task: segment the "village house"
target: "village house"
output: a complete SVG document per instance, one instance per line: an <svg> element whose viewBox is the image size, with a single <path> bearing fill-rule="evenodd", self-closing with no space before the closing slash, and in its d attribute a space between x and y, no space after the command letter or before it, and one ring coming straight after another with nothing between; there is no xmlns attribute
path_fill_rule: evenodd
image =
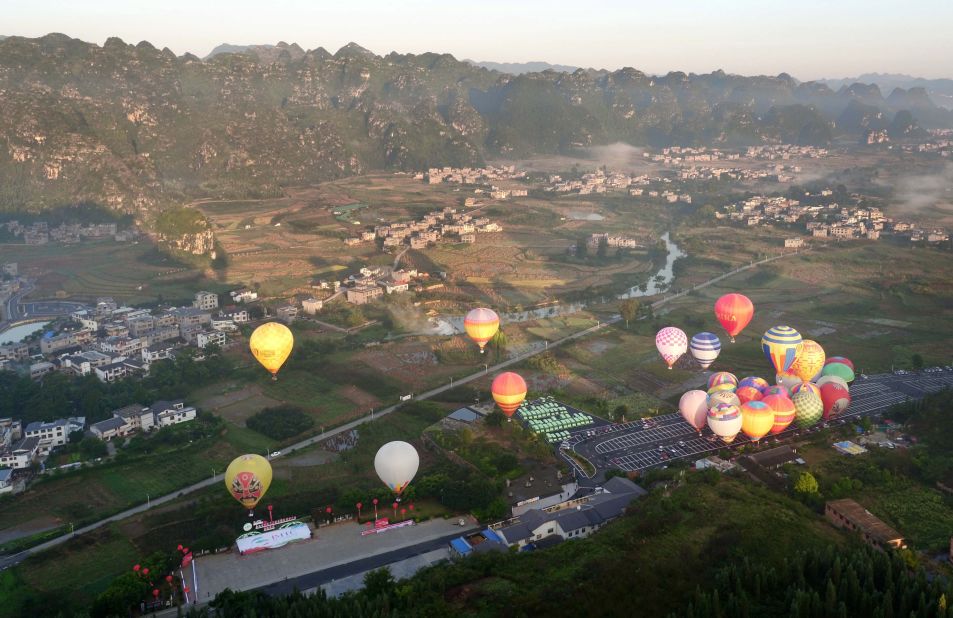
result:
<svg viewBox="0 0 953 618"><path fill-rule="evenodd" d="M346 296L348 302L359 305L366 304L383 295L384 291L381 287L373 286L361 286L347 289Z"/></svg>

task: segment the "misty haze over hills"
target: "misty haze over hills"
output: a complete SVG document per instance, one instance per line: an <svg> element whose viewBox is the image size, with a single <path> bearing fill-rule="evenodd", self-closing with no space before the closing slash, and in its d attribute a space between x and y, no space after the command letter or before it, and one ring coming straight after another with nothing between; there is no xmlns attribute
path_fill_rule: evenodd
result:
<svg viewBox="0 0 953 618"><path fill-rule="evenodd" d="M553 64L541 61L534 61L522 63L514 62L500 62L478 61L466 59L462 61L478 66L503 73L518 75L526 73L540 72L548 70L569 73L576 71L579 67L568 65Z"/></svg>
<svg viewBox="0 0 953 618"><path fill-rule="evenodd" d="M895 89L887 97L877 85L854 83L834 90L822 82L799 82L790 76L740 76L718 71L702 75L672 72L660 77L632 69L508 74L473 65L439 53L378 55L352 42L333 53L321 48L306 51L295 44L218 46L204 61L192 54L178 55L144 41L133 46L113 37L100 46L56 33L38 38L8 37L0 45L0 147L0 203L7 209L38 209L87 199L136 213L195 197L214 196L243 198L281 194L283 186L309 184L380 169L417 170L433 165L474 165L493 158L509 159L579 151L618 142L633 146L702 145L734 147L777 142L822 145L836 141L859 142L869 131L886 131L893 139L922 138L928 128L953 127L953 112L936 106L923 88Z"/></svg>

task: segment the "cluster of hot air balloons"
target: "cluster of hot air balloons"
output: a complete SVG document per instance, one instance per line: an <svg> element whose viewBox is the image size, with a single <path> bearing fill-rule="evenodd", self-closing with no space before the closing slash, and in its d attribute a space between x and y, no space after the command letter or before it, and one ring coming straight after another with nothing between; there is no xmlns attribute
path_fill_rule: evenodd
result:
<svg viewBox="0 0 953 618"><path fill-rule="evenodd" d="M718 357L722 348L721 342L718 336L710 332L700 332L689 339L684 331L676 327L669 326L661 329L656 336L656 347L669 369L688 351L702 369L708 369ZM748 324L752 318L754 310L753 303L744 295L733 293L719 298L714 307L715 316L730 337L731 342L735 342L735 338Z"/></svg>
<svg viewBox="0 0 953 618"><path fill-rule="evenodd" d="M730 444L740 432L756 442L768 434L780 433L793 423L805 429L822 419L827 420L845 411L850 403L849 383L854 379L853 363L844 357L826 358L825 352L818 342L803 339L795 329L785 324L769 329L762 338L761 345L766 358L771 362L776 374L775 385L771 385L763 378L752 376L739 380L734 374L725 371L713 373L709 378L706 391L692 390L685 393L679 401L679 410L687 422L699 432L707 425L715 435Z"/></svg>

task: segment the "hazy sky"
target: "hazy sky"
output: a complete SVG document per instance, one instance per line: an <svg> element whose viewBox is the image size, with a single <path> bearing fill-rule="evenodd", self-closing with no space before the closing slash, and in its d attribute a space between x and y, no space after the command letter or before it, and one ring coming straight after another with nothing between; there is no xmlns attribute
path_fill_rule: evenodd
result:
<svg viewBox="0 0 953 618"><path fill-rule="evenodd" d="M218 43L297 43L306 49L322 46L332 51L353 40L377 53L440 51L462 58L503 62L543 61L596 68L630 66L655 73L676 70L705 73L718 68L740 74L775 74L785 71L801 79L854 76L866 72L899 72L928 77L953 77L953 0L884 1L880 0L593 0L580 1L494 0L455 1L391 0L335 1L309 0L0 0L0 34L30 36L59 32L100 44L111 35L132 43L147 40L158 47L205 56Z"/></svg>

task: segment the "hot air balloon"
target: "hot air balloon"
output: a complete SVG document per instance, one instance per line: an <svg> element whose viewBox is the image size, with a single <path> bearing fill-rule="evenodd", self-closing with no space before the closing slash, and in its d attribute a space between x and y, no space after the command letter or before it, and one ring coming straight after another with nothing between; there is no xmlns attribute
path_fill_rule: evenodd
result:
<svg viewBox="0 0 953 618"><path fill-rule="evenodd" d="M252 334L249 341L250 349L255 358L271 373L273 379L277 380L277 373L292 351L293 345L293 334L285 325L275 322L271 322L260 325Z"/></svg>
<svg viewBox="0 0 953 618"><path fill-rule="evenodd" d="M245 454L234 459L229 465L226 470L224 479L226 487L232 496L248 509L253 509L258 503L267 491L272 480L272 469L270 463L262 456L255 454Z"/></svg>
<svg viewBox="0 0 953 618"><path fill-rule="evenodd" d="M708 382L708 387L709 393L715 392L719 390L735 390L739 384L737 378L734 374L727 372L716 372L709 377Z"/></svg>
<svg viewBox="0 0 953 618"><path fill-rule="evenodd" d="M740 386L736 389L735 394L739 398L740 403L744 403L748 401L757 401L762 399L763 395L761 390L751 385L747 385L745 386Z"/></svg>
<svg viewBox="0 0 953 618"><path fill-rule="evenodd" d="M683 394L679 401L679 410L686 421L700 433L705 426L708 409L707 396L705 392L700 390L690 390Z"/></svg>
<svg viewBox="0 0 953 618"><path fill-rule="evenodd" d="M825 366L826 364L837 363L844 364L848 366L853 370L855 370L855 367L852 361L844 357L838 356L830 357L825 361Z"/></svg>
<svg viewBox="0 0 953 618"><path fill-rule="evenodd" d="M839 376L835 375L828 375L826 376L822 376L817 380L815 384L818 389L825 384L833 382L838 384L842 386L846 389L849 389L848 383L844 379Z"/></svg>
<svg viewBox="0 0 953 618"><path fill-rule="evenodd" d="M674 327L664 327L656 334L656 345L660 354L665 361L670 370L677 361L687 350L688 346L687 336L681 329Z"/></svg>
<svg viewBox="0 0 953 618"><path fill-rule="evenodd" d="M693 336L690 342L690 349L692 357L696 360L702 369L707 369L715 360L719 356L721 348L721 343L718 337L712 333L708 332L702 332Z"/></svg>
<svg viewBox="0 0 953 618"><path fill-rule="evenodd" d="M751 401L741 406L742 426L742 432L752 440L757 441L769 432L774 427L774 414L767 404L763 401Z"/></svg>
<svg viewBox="0 0 953 618"><path fill-rule="evenodd" d="M770 385L767 381L762 378L753 376L749 376L742 379L738 384L738 388L749 386L756 388L763 393Z"/></svg>
<svg viewBox="0 0 953 618"><path fill-rule="evenodd" d="M499 329L500 320L498 316L493 310L486 308L475 308L468 312L464 319L464 328L468 336L479 346L481 354L484 353L484 346L492 339Z"/></svg>
<svg viewBox="0 0 953 618"><path fill-rule="evenodd" d="M726 443L731 443L742 428L742 419L739 407L728 404L720 403L711 408L708 413L707 419L708 425L714 434L722 439Z"/></svg>
<svg viewBox="0 0 953 618"><path fill-rule="evenodd" d="M809 382L803 382L791 389L791 394L792 402L795 395L803 390L808 390L806 391L813 392L820 399L820 390L818 386L813 383Z"/></svg>
<svg viewBox="0 0 953 618"><path fill-rule="evenodd" d="M751 321L754 311L753 305L749 298L743 295L735 293L730 293L719 298L716 302L714 308L715 315L719 322L729 335L731 342L735 343L735 338Z"/></svg>
<svg viewBox="0 0 953 618"><path fill-rule="evenodd" d="M796 386L802 383L802 379L799 377L792 373L784 373L776 375L776 383L784 387L789 392Z"/></svg>
<svg viewBox="0 0 953 618"><path fill-rule="evenodd" d="M772 434L777 434L783 431L795 420L796 410L794 403L789 398L776 395L770 395L760 400L767 405L774 415L774 423L772 429L770 430Z"/></svg>
<svg viewBox="0 0 953 618"><path fill-rule="evenodd" d="M493 398L501 410L507 417L511 417L516 411L524 400L527 393L527 386L523 378L514 372L505 372L496 376L493 381L491 386L491 390Z"/></svg>
<svg viewBox="0 0 953 618"><path fill-rule="evenodd" d="M795 407L795 417L797 425L801 428L805 429L817 423L822 417L824 408L821 396L806 388L801 388L798 393L793 396L792 401Z"/></svg>
<svg viewBox="0 0 953 618"><path fill-rule="evenodd" d="M786 397L790 397L789 391L782 385L769 386L763 393L764 397L771 395L778 395Z"/></svg>
<svg viewBox="0 0 953 618"><path fill-rule="evenodd" d="M825 361L825 353L822 347L817 342L810 340L804 340L802 350L795 360L791 367L790 372L795 375L803 381L810 381L820 372L824 365Z"/></svg>
<svg viewBox="0 0 953 618"><path fill-rule="evenodd" d="M853 369L845 363L829 363L824 366L822 370L822 376L836 376L841 378L849 384L854 381L855 377Z"/></svg>
<svg viewBox="0 0 953 618"><path fill-rule="evenodd" d="M708 407L710 408L720 403L724 403L737 406L740 406L742 402L735 392L724 390L722 391L718 391L711 393L708 397Z"/></svg>
<svg viewBox="0 0 953 618"><path fill-rule="evenodd" d="M795 360L802 350L803 341L800 334L790 326L777 326L766 331L761 341L763 350L767 358L774 366L776 373L783 373L789 371Z"/></svg>
<svg viewBox="0 0 953 618"><path fill-rule="evenodd" d="M827 420L840 414L846 410L849 405L851 400L850 395L848 390L839 384L832 382L824 384L821 388L821 397L824 408L823 418Z"/></svg>
<svg viewBox="0 0 953 618"><path fill-rule="evenodd" d="M393 441L385 444L378 450L374 460L374 467L380 479L394 492L398 495L405 490L416 474L419 466L419 455L413 446L406 442L400 441Z"/></svg>

